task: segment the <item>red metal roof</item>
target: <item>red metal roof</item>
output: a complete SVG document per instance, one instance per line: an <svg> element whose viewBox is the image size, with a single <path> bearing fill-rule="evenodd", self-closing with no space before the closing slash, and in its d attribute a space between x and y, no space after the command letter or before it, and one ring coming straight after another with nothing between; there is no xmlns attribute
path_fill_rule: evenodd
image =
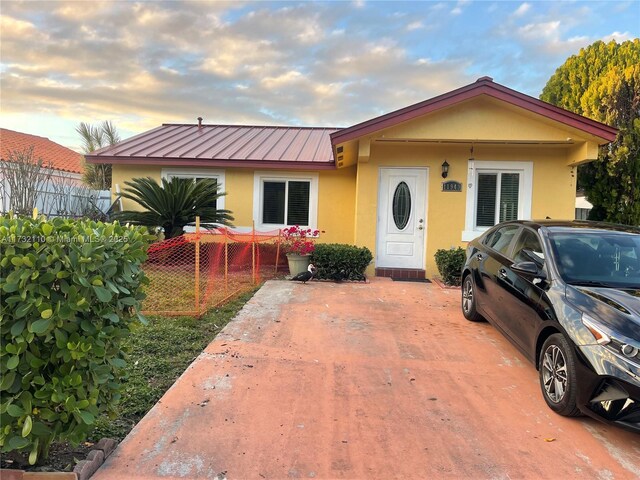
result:
<svg viewBox="0 0 640 480"><path fill-rule="evenodd" d="M486 95L506 102L599 137L609 142L613 141L617 134L617 129L555 106L496 83L489 77L481 77L475 82L452 91L421 102L338 131L331 134L332 145L336 145L395 125L481 95Z"/></svg>
<svg viewBox="0 0 640 480"><path fill-rule="evenodd" d="M52 141L47 138L14 131L2 128L0 131L0 157L2 161L6 161L12 151L23 151L28 148L33 147L33 153L36 158L42 158L45 164L51 162L52 167L55 169L73 173L83 173L83 167L82 155Z"/></svg>
<svg viewBox="0 0 640 480"><path fill-rule="evenodd" d="M123 141L116 145L98 150L85 157L91 163L136 164L141 163L172 166L234 166L260 168L303 168L322 169L335 168L330 137L337 129L333 128L264 126L165 124L156 128Z"/></svg>

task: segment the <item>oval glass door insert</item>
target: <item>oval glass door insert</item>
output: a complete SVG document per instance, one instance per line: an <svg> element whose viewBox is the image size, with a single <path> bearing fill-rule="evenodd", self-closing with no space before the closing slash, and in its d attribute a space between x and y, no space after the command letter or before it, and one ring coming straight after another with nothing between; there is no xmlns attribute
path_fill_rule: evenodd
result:
<svg viewBox="0 0 640 480"><path fill-rule="evenodd" d="M409 186L403 181L397 185L394 193L392 211L394 223L399 230L403 230L407 226L411 212L411 196Z"/></svg>

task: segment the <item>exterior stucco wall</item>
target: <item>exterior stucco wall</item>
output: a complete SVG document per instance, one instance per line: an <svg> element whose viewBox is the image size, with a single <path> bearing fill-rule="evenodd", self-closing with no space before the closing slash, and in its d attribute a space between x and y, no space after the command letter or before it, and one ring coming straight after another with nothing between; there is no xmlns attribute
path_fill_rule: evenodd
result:
<svg viewBox="0 0 640 480"><path fill-rule="evenodd" d="M464 229L467 198L467 176L469 152L466 147L435 147L430 145L414 146L373 144L370 161L359 165L355 244L370 247L375 259L379 169L383 167L427 167L429 171L427 194L426 272L429 277L437 274L434 258L436 250L467 245L461 240ZM574 215L575 199L575 169L565 165L566 151L561 149L474 147L475 160L500 161L533 161L532 218L572 219ZM463 192L442 192L441 164L446 159L450 165L447 179L463 183Z"/></svg>
<svg viewBox="0 0 640 480"><path fill-rule="evenodd" d="M320 171L318 185L318 214L317 223L318 229L322 231L319 241L327 243L345 243L352 244L354 240L355 185L356 171L355 166L342 170ZM247 227L252 226L253 216L254 186L254 171L249 169L230 168L224 169L216 168L215 171L225 170L225 189L227 193L225 200L225 208L231 211L235 219L233 225ZM123 165L113 165L113 185L119 184L121 190L125 188L124 182L133 178L149 176L160 182L162 168L157 166ZM136 204L128 200L123 200L123 208L132 209L138 208ZM275 171L280 176L287 176L285 171ZM183 171L188 172L189 168L184 167ZM206 170L199 168L199 172Z"/></svg>
<svg viewBox="0 0 640 480"><path fill-rule="evenodd" d="M369 160L358 164L355 244L370 247L376 259L376 234L379 172L381 167L424 167L428 168L425 268L428 278L438 274L434 258L435 250L467 245L462 239L467 205L469 159L472 155L468 144L404 142L399 139L441 138L445 139L466 138L495 141L491 144L483 143L474 144L473 157L476 162L489 161L531 162L533 166L531 201L531 218L538 219L549 217L556 219L574 219L576 180L576 168L568 166L571 145L518 144L510 143L499 144L498 140L512 140L565 141L574 131L564 131L556 125L551 125L507 108L499 109L490 101L477 101L437 113L432 117L424 118L380 132L371 142ZM446 159L450 166L447 180L462 182L463 192L442 192L441 164Z"/></svg>

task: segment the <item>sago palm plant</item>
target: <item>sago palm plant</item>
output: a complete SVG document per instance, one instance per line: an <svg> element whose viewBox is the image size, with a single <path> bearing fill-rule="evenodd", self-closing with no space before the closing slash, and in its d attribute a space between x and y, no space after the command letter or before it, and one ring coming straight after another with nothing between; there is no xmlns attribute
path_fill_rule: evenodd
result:
<svg viewBox="0 0 640 480"><path fill-rule="evenodd" d="M202 179L196 182L192 179L174 177L169 180L163 178L161 186L152 177L138 178L125 182L126 187L121 194L122 197L133 201L142 207L141 211L126 210L116 214L115 218L121 221L152 227L163 227L165 238L171 238L182 234L184 226L195 221L196 216L200 216L200 221L204 223L216 223L230 226L233 219L230 210L216 209L216 200L227 193L218 192L219 187L215 179Z"/></svg>

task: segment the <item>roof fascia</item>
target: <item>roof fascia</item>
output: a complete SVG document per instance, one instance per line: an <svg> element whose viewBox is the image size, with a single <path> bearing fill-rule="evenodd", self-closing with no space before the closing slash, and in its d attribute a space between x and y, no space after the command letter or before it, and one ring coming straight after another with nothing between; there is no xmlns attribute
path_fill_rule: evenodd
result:
<svg viewBox="0 0 640 480"><path fill-rule="evenodd" d="M482 80L430 99L355 125L331 134L331 141L334 146L413 119L482 95L489 96L578 129L601 138L607 142L613 141L617 134L617 129L568 111L495 83L489 80Z"/></svg>
<svg viewBox="0 0 640 480"><path fill-rule="evenodd" d="M249 168L258 169L262 168L284 170L334 170L337 168L334 162L269 161L223 160L176 158L160 158L112 157L87 155L86 158L87 163L95 164L104 163L115 165L142 165L166 167L170 166L193 167L207 168L214 167L226 167Z"/></svg>

